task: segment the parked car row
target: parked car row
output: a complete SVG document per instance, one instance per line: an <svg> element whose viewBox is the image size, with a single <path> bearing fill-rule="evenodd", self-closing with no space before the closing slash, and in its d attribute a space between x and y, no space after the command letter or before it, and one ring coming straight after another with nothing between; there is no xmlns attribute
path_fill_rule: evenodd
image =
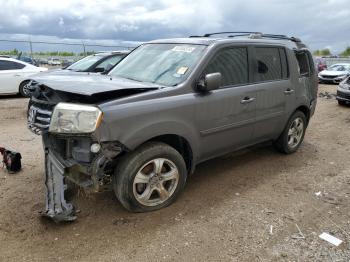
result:
<svg viewBox="0 0 350 262"><path fill-rule="evenodd" d="M319 81L321 83L329 83L338 84L347 78L350 74L350 64L348 63L343 63L339 64L335 64L326 69L318 73Z"/></svg>
<svg viewBox="0 0 350 262"><path fill-rule="evenodd" d="M339 64L334 64L318 73L318 75L319 83L332 84L339 84L337 88L337 93L336 98L340 106L341 105L345 105L350 104L350 63L337 63Z"/></svg>
<svg viewBox="0 0 350 262"><path fill-rule="evenodd" d="M38 73L47 71L47 68L39 67L30 64L13 58L0 57L0 94L14 94L19 93L23 96L29 96L28 89L29 78L34 75Z"/></svg>
<svg viewBox="0 0 350 262"><path fill-rule="evenodd" d="M0 94L15 94L19 93L23 96L28 97L29 93L28 84L30 80L30 77L38 73L46 72L46 74L66 74L71 75L79 73L101 73L106 74L129 53L125 51L120 51L116 52L104 52L89 56L86 57L74 63L67 61L66 67L62 69L48 70L47 68L35 66L27 62L33 63L33 60L28 60L28 62L22 61L27 59L25 56L21 56L21 60L15 59L5 56L0 56ZM52 65L61 65L61 62L57 59L49 59L47 64Z"/></svg>

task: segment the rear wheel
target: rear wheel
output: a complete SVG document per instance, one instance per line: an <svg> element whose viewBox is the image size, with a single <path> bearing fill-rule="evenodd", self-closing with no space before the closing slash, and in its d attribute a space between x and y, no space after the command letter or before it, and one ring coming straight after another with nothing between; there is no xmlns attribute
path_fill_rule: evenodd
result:
<svg viewBox="0 0 350 262"><path fill-rule="evenodd" d="M123 157L118 164L114 174L113 185L116 196L123 206L128 210L134 212L146 212L160 209L169 205L174 202L177 197L184 187L187 176L187 169L183 158L178 151L164 143L155 142L151 142L142 146L138 149Z"/></svg>
<svg viewBox="0 0 350 262"><path fill-rule="evenodd" d="M289 120L284 130L276 142L275 140L275 146L279 151L283 153L288 154L294 153L298 149L302 142L304 138L307 122L306 123L306 118L303 112L299 111L296 111Z"/></svg>
<svg viewBox="0 0 350 262"><path fill-rule="evenodd" d="M19 93L24 97L29 97L30 95L29 85L30 81L25 81L21 83L19 87Z"/></svg>

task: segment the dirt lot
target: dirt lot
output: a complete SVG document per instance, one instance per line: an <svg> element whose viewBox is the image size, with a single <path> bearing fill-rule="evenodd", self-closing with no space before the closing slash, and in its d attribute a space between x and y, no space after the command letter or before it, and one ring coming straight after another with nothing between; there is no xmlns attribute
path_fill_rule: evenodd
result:
<svg viewBox="0 0 350 262"><path fill-rule="evenodd" d="M0 261L212 261L350 261L350 167L349 163L350 147L350 107L339 107L333 95L319 98L316 113L309 127L303 144L298 153L288 156L277 153L271 146L255 148L216 159L200 165L188 182L186 189L176 203L165 209L153 213L133 214L124 210L111 192L88 196L78 195L74 202L82 210L76 223L58 225L39 218L38 213L43 207L44 199L43 174L43 156L40 137L34 135L25 128L25 109L27 100L20 98L0 98L0 144L21 151L23 158L23 171L15 175L10 175L0 168ZM334 247L317 236L326 231L345 241L338 247ZM336 86L320 86L320 91L335 94ZM305 238L298 235L298 226ZM318 197L315 192L321 192Z"/></svg>

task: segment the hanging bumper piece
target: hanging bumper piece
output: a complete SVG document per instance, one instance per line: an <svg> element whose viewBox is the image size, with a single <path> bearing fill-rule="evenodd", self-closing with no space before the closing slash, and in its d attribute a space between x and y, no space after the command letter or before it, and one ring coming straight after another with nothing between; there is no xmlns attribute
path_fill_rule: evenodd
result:
<svg viewBox="0 0 350 262"><path fill-rule="evenodd" d="M66 202L65 195L66 186L64 182L64 167L54 155L48 149L45 155L45 172L46 180L45 178L46 194L46 208L41 214L46 217L50 218L56 222L65 222L72 221L76 220L75 210L72 204Z"/></svg>

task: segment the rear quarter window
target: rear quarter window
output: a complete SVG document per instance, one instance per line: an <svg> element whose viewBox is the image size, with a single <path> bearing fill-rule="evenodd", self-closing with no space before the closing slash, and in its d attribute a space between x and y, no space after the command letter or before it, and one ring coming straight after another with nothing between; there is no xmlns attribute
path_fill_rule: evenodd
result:
<svg viewBox="0 0 350 262"><path fill-rule="evenodd" d="M26 66L23 64L11 61L1 61L0 59L0 70L15 70L22 69Z"/></svg>

